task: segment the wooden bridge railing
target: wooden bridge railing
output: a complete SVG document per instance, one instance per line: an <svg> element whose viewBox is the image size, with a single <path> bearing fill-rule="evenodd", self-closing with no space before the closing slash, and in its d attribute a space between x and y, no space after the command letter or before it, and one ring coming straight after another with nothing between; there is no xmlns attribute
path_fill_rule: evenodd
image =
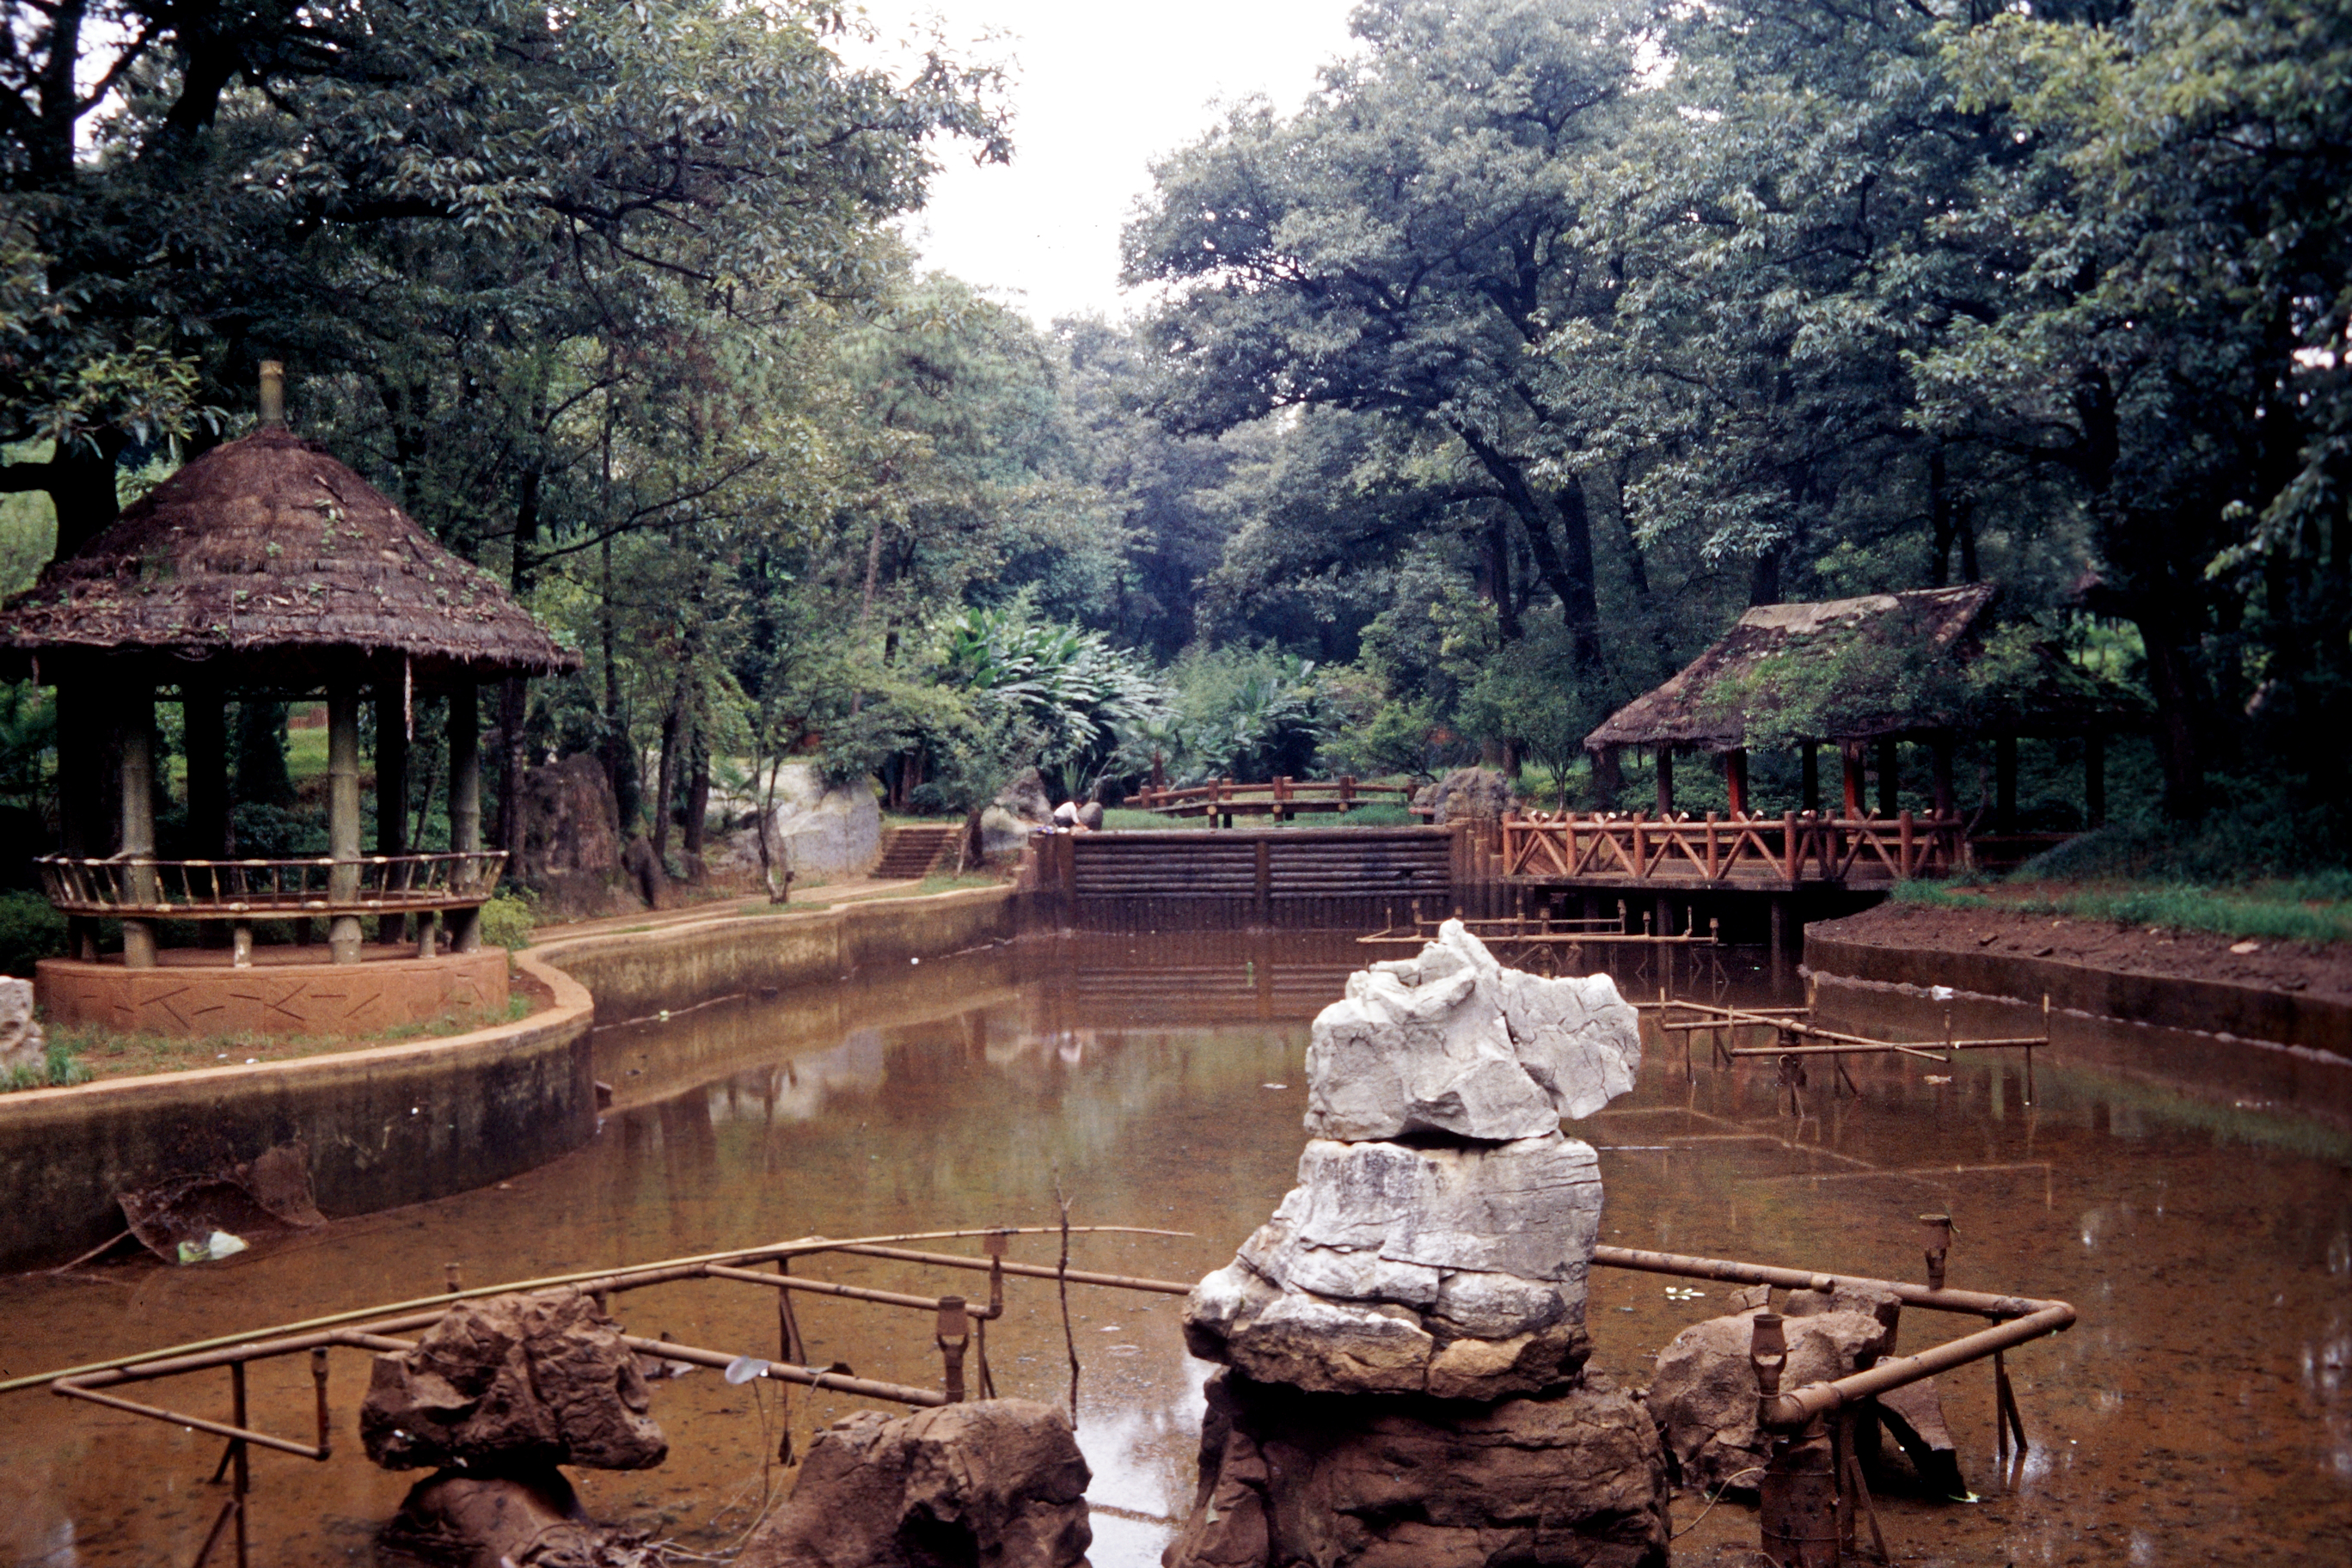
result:
<svg viewBox="0 0 2352 1568"><path fill-rule="evenodd" d="M1412 792L1410 786L1366 784L1348 775L1336 780L1305 781L1284 777L1255 784L1223 779L1182 789L1146 788L1129 798L1130 805L1168 816L1258 815L1286 819L1299 813L1344 812L1357 806L1391 801L1409 802Z"/></svg>
<svg viewBox="0 0 2352 1568"><path fill-rule="evenodd" d="M1508 878L1662 882L1869 882L1953 874L1969 865L1965 820L1957 816L1918 817L1906 810L1895 817L1833 817L1789 812L1779 818L1751 816L1657 818L1640 814L1509 816L1500 826L1499 875Z"/></svg>

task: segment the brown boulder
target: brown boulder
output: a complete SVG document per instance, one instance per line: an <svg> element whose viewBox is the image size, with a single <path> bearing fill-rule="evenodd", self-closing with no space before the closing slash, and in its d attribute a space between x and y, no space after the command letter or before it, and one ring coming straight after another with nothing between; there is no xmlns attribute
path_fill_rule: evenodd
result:
<svg viewBox="0 0 2352 1568"><path fill-rule="evenodd" d="M521 778L518 811L521 830L512 877L540 890L548 905L562 910L602 909L623 862L618 805L603 765L594 757L579 753L526 772Z"/></svg>
<svg viewBox="0 0 2352 1568"><path fill-rule="evenodd" d="M1219 1372L1209 1380L1196 1501L1181 1532L1163 1555L1165 1568L1644 1568L1667 1563L1666 1470L1650 1416L1636 1401L1597 1380L1546 1396L1478 1405L1410 1396L1311 1394Z"/></svg>
<svg viewBox="0 0 2352 1568"><path fill-rule="evenodd" d="M648 1415L648 1388L616 1327L584 1296L545 1297L509 1295L457 1305L408 1352L378 1355L360 1416L362 1441L372 1460L391 1469L455 1465L502 1473L524 1473L565 1463L614 1470L651 1468L667 1458L667 1440Z"/></svg>
<svg viewBox="0 0 2352 1568"><path fill-rule="evenodd" d="M1647 1402L1685 1485L1754 1491L1767 1459L1769 1440L1757 1426L1758 1388L1750 1356L1754 1311L1706 1320L1683 1330L1659 1355ZM1871 1364L1892 1346L1894 1329L1880 1318L1860 1310L1832 1310L1786 1318L1784 1330L1789 1351L1780 1385L1784 1391L1844 1376Z"/></svg>
<svg viewBox="0 0 2352 1568"><path fill-rule="evenodd" d="M816 1435L788 1501L757 1533L737 1562L740 1568L1085 1568L1091 1533L1084 1491L1092 1476L1062 1411L1032 1400L1004 1399L946 1405L895 1419L872 1410L853 1415Z"/></svg>
<svg viewBox="0 0 2352 1568"><path fill-rule="evenodd" d="M476 1477L446 1470L416 1484L382 1535L383 1544L404 1556L458 1568L608 1568L619 1560L606 1550L601 1532L587 1520L568 1480L552 1469L528 1479Z"/></svg>

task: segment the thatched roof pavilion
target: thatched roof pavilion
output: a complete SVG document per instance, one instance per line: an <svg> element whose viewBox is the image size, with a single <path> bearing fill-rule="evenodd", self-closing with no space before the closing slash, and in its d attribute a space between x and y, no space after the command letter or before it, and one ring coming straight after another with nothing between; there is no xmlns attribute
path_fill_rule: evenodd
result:
<svg viewBox="0 0 2352 1568"><path fill-rule="evenodd" d="M94 963L97 916L121 918L127 967L152 967L157 919L235 921L236 964L249 962L251 920L292 910L328 917L336 963L360 961L362 914L404 923L414 914L454 913L453 943L462 952L478 945L477 909L494 886L503 858L480 846L478 684L572 670L581 663L488 573L445 550L390 500L319 447L285 429L282 369L263 364L260 428L194 459L0 610L0 678L31 676L58 687L61 817L67 852L41 862L52 899L76 919L79 956ZM275 699L324 692L329 710L329 857L318 861L229 860L225 718L226 697ZM449 848L437 856L407 853L405 756L417 695L449 698ZM154 706L159 688L175 689L185 719L190 836L208 859L166 862L154 859ZM360 853L359 705L364 691L375 702L379 836L375 856ZM109 754L120 761L119 810L100 811ZM435 931L427 920L419 944L429 957Z"/></svg>
<svg viewBox="0 0 2352 1568"><path fill-rule="evenodd" d="M71 558L50 563L33 586L0 608L0 677L21 679L37 663L47 675L66 664L144 662L165 682L188 668L240 686L310 689L351 659L406 658L415 680L431 685L570 671L581 664L486 571L444 549L389 499L317 445L276 426L207 451L159 484Z"/></svg>
<svg viewBox="0 0 2352 1568"><path fill-rule="evenodd" d="M2014 796L2014 742L2019 736L2100 736L2142 723L2145 708L2129 693L2082 671L2043 644L2006 651L2007 666L1981 684L1969 679L1988 652L1983 616L1998 594L1994 584L1974 584L1751 608L1721 637L1667 681L1619 710L1586 738L1586 749L1600 752L1625 746L1655 748L1660 758L1660 810L1671 809L1671 757L1678 749L1723 756L1735 813L1744 808L1746 752L1752 746L1799 746L1805 757L1809 805L1817 794L1813 749L1836 743L1847 757L1847 809L1858 815L1861 747L1874 742L1881 755L1881 810L1892 814L1893 746L1907 739L1937 747L1938 812L1949 809L1949 747L1957 738L1980 735L1994 739L2001 760L2003 797Z"/></svg>

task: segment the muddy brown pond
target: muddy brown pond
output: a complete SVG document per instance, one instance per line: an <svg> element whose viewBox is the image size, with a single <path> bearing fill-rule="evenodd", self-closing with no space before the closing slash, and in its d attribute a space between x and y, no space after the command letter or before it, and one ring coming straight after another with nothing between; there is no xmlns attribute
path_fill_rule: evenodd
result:
<svg viewBox="0 0 2352 1568"><path fill-rule="evenodd" d="M2078 1326L2010 1354L2032 1449L1997 1471L1989 1365L1939 1380L1975 1502L1880 1501L1888 1543L1900 1563L2347 1563L2352 1542L2352 1069L2294 1053L2197 1035L2057 1019L2029 1108L2016 1059L1858 1060L1859 1099L1830 1097L1818 1071L1798 1117L1764 1063L1719 1071L1649 1036L1638 1092L1570 1131L1598 1146L1607 1191L1602 1238L1620 1245L1918 1279L1918 1213L1948 1206L1957 1224L1951 1284L2072 1300ZM453 1261L469 1286L788 1239L1054 1222L1057 1183L1076 1223L1180 1229L1189 1237L1076 1237L1072 1266L1185 1280L1222 1265L1288 1188L1300 1148L1307 1023L1365 951L1340 938L1037 940L778 1000L737 999L597 1035L598 1074L619 1090L594 1142L572 1156L488 1190L334 1225L206 1266L132 1263L71 1277L0 1279L0 1375L15 1375L436 1291ZM217 1438L30 1392L0 1397L0 1560L42 1566L189 1563L220 1506ZM1093 1467L1097 1568L1150 1564L1191 1500L1202 1366L1182 1353L1179 1298L1072 1289L1080 1440ZM590 1509L709 1554L740 1542L778 1480L773 1453L861 1402L699 1373L654 1385L672 1457L656 1471L580 1476ZM256 1453L253 1560L286 1566L373 1561L375 1531L416 1477L378 1472L361 1456L354 1423L366 1358L339 1351L332 1368L337 1452L327 1463ZM1724 1287L1596 1269L1590 1310L1597 1368L1634 1385L1678 1327L1722 1310ZM935 1385L940 1373L927 1313L803 1297L811 1354L873 1377ZM704 1280L616 1299L633 1331L772 1355L776 1309L767 1292ZM988 1349L1001 1392L1065 1399L1070 1363L1052 1282L1014 1279ZM1676 1500L1677 1561L1729 1563L1757 1538L1752 1509ZM1944 1005L1895 993L1823 987L1824 1013L1922 1039L1941 1032ZM254 1415L262 1427L299 1436L310 1425L309 1366L298 1356L254 1369ZM816 1277L924 1293L984 1289L975 1277L836 1257L796 1267ZM1797 986L1748 954L1675 977L1677 992L1758 1002ZM148 1398L226 1419L226 1373L148 1385ZM1958 1007L1956 1027L1980 1035L2025 1033L2040 1013L1982 1003ZM1903 1328L1913 1350L1971 1326L1923 1312ZM1660 978L1628 959L1619 972L1628 994L1654 997ZM1052 1237L1021 1237L1013 1258L1052 1263Z"/></svg>

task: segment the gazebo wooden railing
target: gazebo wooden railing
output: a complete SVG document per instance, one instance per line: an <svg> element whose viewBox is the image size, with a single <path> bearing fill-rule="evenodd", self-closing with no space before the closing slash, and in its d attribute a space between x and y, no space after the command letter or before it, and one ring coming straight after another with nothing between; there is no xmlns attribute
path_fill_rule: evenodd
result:
<svg viewBox="0 0 2352 1568"><path fill-rule="evenodd" d="M1843 884L1953 874L1969 865L1966 824L1958 816L1916 816L1906 810L1894 817L1829 817L1811 814L1658 818L1642 814L1508 816L1501 822L1501 874L1507 879L1692 883L1740 882L1792 887L1807 881Z"/></svg>
<svg viewBox="0 0 2352 1568"><path fill-rule="evenodd" d="M232 963L240 968L251 963L251 922L259 920L409 915L475 909L493 897L508 856L503 849L340 858L217 860L163 860L143 857L79 858L47 855L35 860L47 900L65 915L143 921L235 921ZM431 957L436 931L428 921L418 934L419 955Z"/></svg>

